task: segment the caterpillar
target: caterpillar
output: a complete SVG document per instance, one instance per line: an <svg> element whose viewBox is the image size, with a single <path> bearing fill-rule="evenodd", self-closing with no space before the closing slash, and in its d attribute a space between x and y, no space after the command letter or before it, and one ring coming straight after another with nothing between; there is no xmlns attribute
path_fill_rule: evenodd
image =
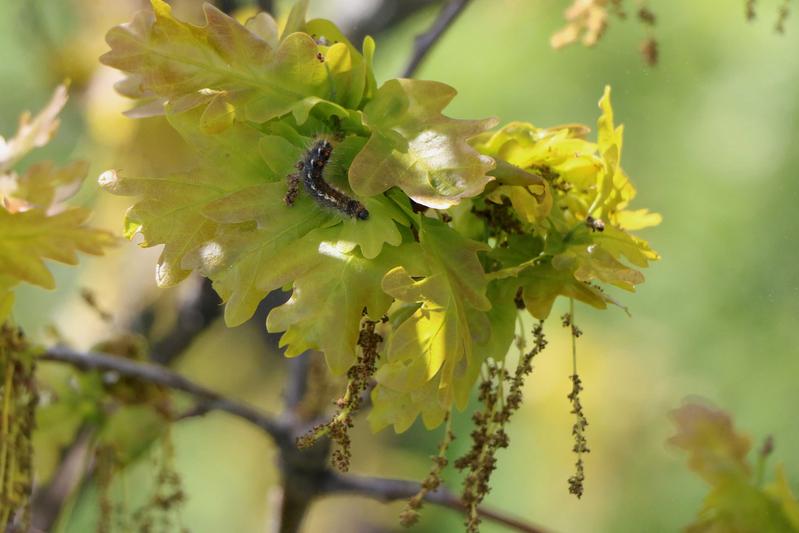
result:
<svg viewBox="0 0 799 533"><path fill-rule="evenodd" d="M336 209L351 217L355 217L361 220L367 220L369 216L368 210L359 202L333 187L324 180L323 173L326 166L330 159L333 147L330 142L325 139L320 139L308 150L302 160L297 163L296 168L301 172L292 174L287 177L288 183L288 190L285 197L285 204L293 205L299 193L300 178L307 192L319 205Z"/></svg>

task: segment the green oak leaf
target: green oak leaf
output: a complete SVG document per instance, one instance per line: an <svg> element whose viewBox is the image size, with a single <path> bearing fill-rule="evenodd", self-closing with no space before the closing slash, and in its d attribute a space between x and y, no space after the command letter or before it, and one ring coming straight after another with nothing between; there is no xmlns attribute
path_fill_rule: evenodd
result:
<svg viewBox="0 0 799 533"><path fill-rule="evenodd" d="M493 190L486 198L498 204L502 204L502 198L506 197L511 201L511 205L522 221L530 223L535 223L543 220L548 216L552 208L553 200L547 185L520 186L516 186L502 185Z"/></svg>
<svg viewBox="0 0 799 533"><path fill-rule="evenodd" d="M203 5L206 25L198 27L173 18L170 6L162 0L151 0L152 10L139 13L130 23L114 27L105 38L112 49L100 58L104 64L129 73L129 77L117 87L124 95L138 99L149 109L154 101L169 101L178 111L199 105L209 110L206 125L213 130L223 129L225 121L219 122L219 115L230 115L234 107L236 116L260 123L288 113L305 98L334 99L330 79L330 68L317 58L319 47L309 35L297 32L284 36L277 45L252 29L257 26L243 26L208 3ZM261 14L260 28L270 27Z"/></svg>
<svg viewBox="0 0 799 533"><path fill-rule="evenodd" d="M155 269L158 286L169 287L181 281L191 273L181 267L181 262L187 253L214 235L217 225L199 211L201 206L219 198L225 192L215 187L215 175L195 172L155 177L128 177L109 169L98 178L99 185L108 192L118 195L143 197L126 211L124 236L131 239L140 234L142 238L139 246L148 247L165 244Z"/></svg>
<svg viewBox="0 0 799 533"><path fill-rule="evenodd" d="M77 251L100 256L105 248L114 245L116 240L110 233L90 227L86 222L92 212L86 209L65 207L62 203L77 192L86 176L88 165L84 162L74 162L60 168L48 161L35 162L20 176L13 166L35 148L46 145L55 133L59 124L58 115L68 99L65 85L57 87L50 101L40 113L33 117L28 113L22 115L17 133L7 141L0 136L0 324L10 316L14 300L13 287L23 281L50 289L55 288L55 279L43 261L49 259L72 265L78 262Z"/></svg>
<svg viewBox="0 0 799 533"><path fill-rule="evenodd" d="M449 408L443 405L438 395L438 383L435 379L422 384L415 391L407 392L395 390L379 385L372 390L371 397L373 406L367 418L374 433L388 426L393 426L396 433L401 433L409 429L416 419L421 415L424 426L433 429L442 423Z"/></svg>
<svg viewBox="0 0 799 533"><path fill-rule="evenodd" d="M329 68L332 96L331 100L341 104L344 108L355 109L359 108L364 97L371 97L375 91L376 84L371 64L371 58L374 53L374 40L367 36L363 44L364 54L362 55L332 22L322 19L308 21L303 31L331 43L327 46L319 45L325 58L325 65Z"/></svg>
<svg viewBox="0 0 799 533"><path fill-rule="evenodd" d="M339 237L340 240L355 243L360 247L361 253L366 259L373 259L379 255L385 244L392 246L399 246L402 242L403 237L397 226L398 223L405 226L410 225L403 212L390 200L382 196L362 200L370 215L367 223L354 218L348 218L344 220Z"/></svg>
<svg viewBox="0 0 799 533"><path fill-rule="evenodd" d="M333 374L342 374L355 362L357 341L364 309L372 320L379 320L389 308L392 298L380 289L380 281L389 270L401 264L416 270L422 256L417 245L408 243L398 247L386 246L378 256L369 260L353 249L349 242L337 240L341 231L336 227L314 232L292 249L291 261L308 265L294 280L291 297L286 304L271 310L267 320L268 331L286 331L281 340L281 346L287 346L286 356L296 356L309 349L322 350Z"/></svg>
<svg viewBox="0 0 799 533"><path fill-rule="evenodd" d="M518 276L518 280L522 290L523 300L527 309L532 315L540 320L546 319L549 315L555 300L558 296L563 296L581 301L599 309L607 308L607 303L613 303L601 289L586 282L577 280L571 270L561 270L554 267L551 262L544 262L523 270Z"/></svg>
<svg viewBox="0 0 799 533"><path fill-rule="evenodd" d="M322 233L313 230L332 226L334 234L326 236L342 253L363 258L360 262L381 261L382 254L400 244L402 237L396 229L395 219L402 215L384 199L369 199L370 220L362 221L343 219L339 213L319 206L306 195L300 195L293 206L286 206L283 201L285 184L277 182L247 188L208 204L203 210L203 214L221 225L213 236L186 256L182 266L187 269L197 269L212 280L215 288L226 303L225 320L229 326L239 325L251 317L261 300L271 291L289 284L310 269L314 269L326 257L318 251ZM379 291L379 280L371 290Z"/></svg>
<svg viewBox="0 0 799 533"><path fill-rule="evenodd" d="M384 83L364 109L364 120L372 132L368 142L349 168L349 181L354 191L363 196L374 196L396 186L418 203L435 208L447 208L458 203L462 199L478 195L492 178L486 174L494 165L492 158L480 154L467 143L468 139L495 124L493 119L472 121L451 119L440 113L457 93L452 87L438 82L403 79L394 79Z"/></svg>
<svg viewBox="0 0 799 533"><path fill-rule="evenodd" d="M486 295L491 303L491 309L485 314L490 324L489 335L481 339L476 348L480 351L483 358L490 358L499 361L504 359L515 337L516 319L519 311L514 301L515 296L518 285L514 280L493 280L488 283Z"/></svg>
<svg viewBox="0 0 799 533"><path fill-rule="evenodd" d="M263 185L246 189L221 202L209 204L205 212L208 216L224 222L239 222L223 224L210 239L187 254L182 264L187 269L194 268L213 281L213 286L226 303L225 320L229 326L240 325L252 316L261 300L271 291L290 283L306 269L313 266L313 261L303 263L295 252L297 241L316 229L337 223L340 219L330 212L317 208L310 198L300 196L293 207L284 205L285 185L281 183L268 183ZM253 208L239 202L247 202L247 197L254 198L259 205ZM254 215L257 221L240 222Z"/></svg>
<svg viewBox="0 0 799 533"><path fill-rule="evenodd" d="M552 265L555 269L573 272L574 279L583 282L599 281L617 286L626 290L633 291L637 284L643 283L644 277L639 271L629 268L615 259L612 255L599 246L591 245L587 246L573 246L563 253L556 255L552 260Z"/></svg>
<svg viewBox="0 0 799 533"><path fill-rule="evenodd" d="M481 152L492 156L518 168L535 170L545 167L550 168L576 184L587 185L586 179L595 179L596 174L602 167L602 160L596 155L597 145L582 138L588 129L569 126L544 129L536 127L529 123L516 121L509 123L498 130L481 134L472 140L472 144Z"/></svg>
<svg viewBox="0 0 799 533"><path fill-rule="evenodd" d="M403 267L394 268L382 279L383 290L400 302L422 304L395 329L387 342L385 361L380 365L375 376L378 385L413 398L430 398L430 386L435 388L436 413L448 412L453 404L464 408L486 353L475 353L475 345L488 342L490 338L490 322L485 313L492 307L486 295L487 283L483 269L477 257L477 251L487 249L484 245L464 238L442 222L422 217L419 237L425 260L426 271L422 277ZM375 392L375 414L371 424L378 430L381 424L393 423L398 431L405 425L401 420L390 421L380 403L385 394ZM442 417L432 416L424 420L428 427L440 423ZM418 415L431 407L412 402Z"/></svg>
<svg viewBox="0 0 799 533"><path fill-rule="evenodd" d="M662 221L662 217L660 214L651 212L647 209L639 209L634 211L628 210L624 210L616 213L616 222L620 228L631 231L659 225Z"/></svg>
<svg viewBox="0 0 799 533"><path fill-rule="evenodd" d="M125 235L129 238L141 233L143 247L165 244L157 265L156 278L160 286L172 286L188 276L190 270L182 266L184 256L213 237L221 223L229 221L231 217L237 222L254 219L220 215L215 218L213 214L225 210L217 204L226 201L228 211L234 208L244 209L235 199L244 198L251 202L272 201L271 197L261 199L252 193L252 187L284 179L290 165L287 159L264 161L257 148L260 144L277 143L281 150L286 148L286 141L265 135L244 123L237 122L220 133L208 133L201 128L203 109L194 108L175 114L168 105L168 121L197 153L197 167L189 171L150 177L129 177L114 171L109 171L100 176L99 183L105 190L117 195L138 196L139 200L127 211Z"/></svg>

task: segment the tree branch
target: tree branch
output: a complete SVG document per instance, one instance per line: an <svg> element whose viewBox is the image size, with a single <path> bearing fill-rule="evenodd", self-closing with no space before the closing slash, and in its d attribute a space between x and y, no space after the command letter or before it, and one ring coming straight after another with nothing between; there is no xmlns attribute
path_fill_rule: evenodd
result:
<svg viewBox="0 0 799 533"><path fill-rule="evenodd" d="M387 502L410 498L420 491L420 484L412 481L331 473L321 489L322 495L347 494L355 494ZM529 533L545 533L546 530L509 515L501 511L484 506L480 506L477 513L483 518L508 527L514 530ZM437 505L444 506L462 513L466 511L465 507L457 496L443 486L435 491L427 494L425 501Z"/></svg>
<svg viewBox="0 0 799 533"><path fill-rule="evenodd" d="M66 363L84 370L114 371L123 376L136 378L146 382L185 392L193 397L209 410L223 411L243 419L259 427L280 444L291 438L289 429L270 416L249 405L235 401L190 380L182 375L156 364L138 362L107 354L94 352L82 353L62 346L58 346L50 349L38 358L42 361Z"/></svg>
<svg viewBox="0 0 799 533"><path fill-rule="evenodd" d="M466 8L470 0L450 0L442 9L432 26L425 32L417 36L414 41L414 48L409 62L401 77L408 78L412 77L431 49L465 8Z"/></svg>
<svg viewBox="0 0 799 533"><path fill-rule="evenodd" d="M44 531L51 531L58 518L63 506L63 502L74 492L79 485L87 462L87 451L94 432L84 425L79 431L75 439L63 453L57 468L49 484L36 491L33 496L32 506L35 511L32 516L32 525L35 530Z"/></svg>
<svg viewBox="0 0 799 533"><path fill-rule="evenodd" d="M163 365L168 365L178 357L221 313L221 301L205 278L201 283L197 283L193 292L180 306L174 327L164 336L152 341L153 349L150 355L150 360ZM82 476L90 475L90 470L73 468L73 457L83 457L88 453L93 432L92 427L84 427L78 438L70 445L56 468L50 483L36 487L33 498L33 512L34 524L40 531L50 531L63 508L65 500L80 486ZM156 315L154 306L150 306L139 313L132 321L132 329L146 335ZM210 404L206 403L195 405L194 415L209 411Z"/></svg>
<svg viewBox="0 0 799 533"><path fill-rule="evenodd" d="M151 358L153 362L163 365L168 365L188 348L195 339L215 320L221 315L223 309L221 300L214 290L209 279L203 279L190 299L182 303L178 310L177 320L171 331L165 336L153 342Z"/></svg>
<svg viewBox="0 0 799 533"><path fill-rule="evenodd" d="M274 11L273 0L256 0L257 5L260 10L271 14L275 12Z"/></svg>
<svg viewBox="0 0 799 533"><path fill-rule="evenodd" d="M342 23L341 28L355 46L359 46L367 35L374 37L382 32L393 28L419 11L441 2L437 0L382 0L356 20L348 23Z"/></svg>

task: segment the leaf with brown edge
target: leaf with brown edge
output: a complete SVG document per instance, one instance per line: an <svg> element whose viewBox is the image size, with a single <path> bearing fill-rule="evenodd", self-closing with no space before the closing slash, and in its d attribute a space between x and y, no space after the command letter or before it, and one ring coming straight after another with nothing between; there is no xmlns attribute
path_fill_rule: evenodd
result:
<svg viewBox="0 0 799 533"><path fill-rule="evenodd" d="M372 132L370 139L354 160L349 170L349 181L354 191L361 196L374 196L396 186L417 203L430 207L444 209L459 203L461 199L477 196L493 178L486 173L495 165L491 158L480 154L468 144L467 140L493 126L496 120L457 120L446 117L440 113L457 93L452 87L438 82L403 79L395 79L384 83L364 109L364 120Z"/></svg>

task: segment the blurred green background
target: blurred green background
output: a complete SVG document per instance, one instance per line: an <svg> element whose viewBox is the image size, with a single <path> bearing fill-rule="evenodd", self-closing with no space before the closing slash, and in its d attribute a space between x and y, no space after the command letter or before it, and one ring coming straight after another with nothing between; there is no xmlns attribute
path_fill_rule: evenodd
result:
<svg viewBox="0 0 799 533"><path fill-rule="evenodd" d="M694 518L707 488L685 465L685 457L664 443L673 430L667 414L689 395L702 396L734 414L737 426L752 435L756 444L769 433L777 440L773 462L785 462L793 488L799 489L799 427L794 407L799 403L799 268L799 226L796 209L799 198L799 17L788 19L784 36L773 32L780 1L758 1L758 19L746 22L743 0L650 2L659 19L654 32L662 51L658 67L646 67L637 48L648 32L633 20L612 20L604 39L591 50L577 44L554 52L548 38L562 26L567 0L475 0L423 65L417 76L447 82L460 91L447 113L458 118L500 117L501 121L528 120L541 127L574 122L594 125L599 113L596 104L606 83L612 85L616 122L626 125L622 164L640 191L634 205L663 213L663 224L643 234L663 257L650 269L638 294L613 294L631 309L632 319L614 308L602 313L579 305L575 318L585 333L579 344L579 365L585 387L583 402L589 422L585 496L579 501L568 494L566 479L571 475L570 352L555 309L547 331L553 343L538 359L525 390L526 403L510 424L511 448L501 453L488 503L558 532L675 532ZM56 140L36 157L89 159L93 169L79 200L97 205L96 221L120 234L124 202L97 193L94 179L102 170L131 160L126 148L135 127L119 114L127 104L111 90L117 75L97 64L106 29L127 20L141 2L114 0L3 0L0 4L0 134L11 136L20 111L40 109L57 83L71 77L74 92ZM277 475L269 442L246 424L217 413L178 424L174 430L177 464L190 498L182 514L183 524L194 532L266 531ZM99 294L100 305L114 311L118 325L157 297L152 273L156 252L125 244L105 258L83 261L81 270L55 266L60 289L53 293L25 287L18 292L18 321L41 339L53 323L64 337L83 349L110 332L75 296L77 287L89 286ZM182 357L178 368L202 382L277 412L285 369L276 354L268 354L257 323L229 331L217 323ZM404 435L371 434L362 422L353 437L354 472L422 479L440 434L428 434L417 424ZM386 505L362 499L336 498L316 503L307 521L307 532L399 530L395 517L403 504ZM428 26L437 12L430 8L377 36L376 68L379 81L398 75L407 59L413 36ZM91 489L78 498L58 531L92 531L97 509ZM310 12L339 22L370 2L314 0ZM416 531L459 531L460 516L428 506ZM146 458L126 475L127 494L134 503L143 498L153 473ZM453 455L468 448L469 417L458 417ZM197 19L200 2L182 0L179 14ZM53 461L55 451L44 451L38 460ZM448 473L449 485L457 489L457 474ZM167 298L180 298L180 288L168 291ZM503 531L486 522L483 532Z"/></svg>

